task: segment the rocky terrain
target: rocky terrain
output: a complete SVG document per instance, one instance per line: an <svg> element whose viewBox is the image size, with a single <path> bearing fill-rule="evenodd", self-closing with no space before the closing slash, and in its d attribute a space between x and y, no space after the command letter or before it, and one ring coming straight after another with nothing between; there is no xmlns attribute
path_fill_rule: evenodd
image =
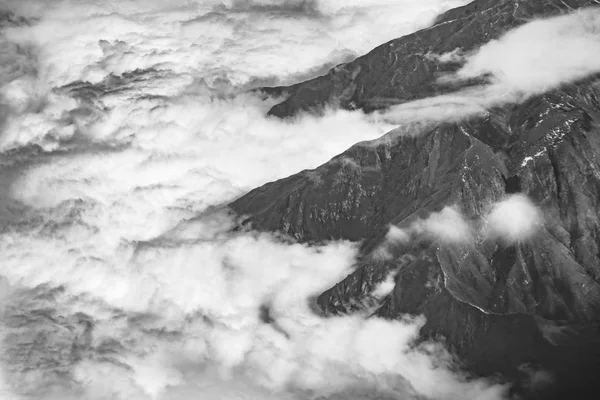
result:
<svg viewBox="0 0 600 400"><path fill-rule="evenodd" d="M377 285L393 272L396 286L374 314L386 318L398 318L406 314L423 315L428 319L421 336L442 341L476 375L509 377L519 395L536 398L596 398L600 390L600 114L600 76L592 76L514 104L498 106L481 115L454 122L406 125L373 142L359 143L322 166L257 188L229 205L255 229L284 232L302 242L313 243L336 238L362 242L361 255L354 273L318 297L317 302L324 315L346 314L361 308ZM456 86L439 84L438 75L459 69L459 63L441 63L427 54L445 54L458 48L469 51L536 17L546 17L597 4L596 0L532 1L508 0L477 0L466 6L444 13L432 27L386 43L354 61L337 66L326 75L294 86L261 89L268 95L286 95L286 100L269 110L272 116L289 117L301 111L318 112L324 105L371 111L455 90ZM510 194L525 193L544 215L538 232L524 240L502 241L485 234L485 220L493 205ZM408 240L389 241L390 224L406 230L419 221L444 210L451 205L475 228L472 242L442 241L425 234L413 234ZM551 377L552 385L543 385L544 376ZM462 86L478 84L475 80Z"/></svg>

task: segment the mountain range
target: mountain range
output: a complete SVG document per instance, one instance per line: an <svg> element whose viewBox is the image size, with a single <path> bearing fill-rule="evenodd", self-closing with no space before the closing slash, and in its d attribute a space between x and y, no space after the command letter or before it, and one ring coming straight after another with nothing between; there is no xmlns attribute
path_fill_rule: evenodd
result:
<svg viewBox="0 0 600 400"><path fill-rule="evenodd" d="M327 317L364 310L378 284L393 276L394 290L379 302L373 316L393 319L408 315L424 315L427 322L421 330L422 340L441 340L471 374L510 380L515 395L525 398L598 398L600 392L600 134L600 75L591 75L518 101L490 106L486 111L454 120L405 123L376 141L359 143L314 170L307 170L258 188L229 204L243 219L244 224L258 230L281 232L307 244L333 240L360 241L360 254L354 272L316 298L317 310ZM486 83L486 76L448 83L438 77L458 72L464 64L459 60L442 60L430 54L450 54L458 48L465 54L536 18L548 18L599 4L593 0L478 0L442 14L431 27L391 41L350 62L336 66L323 76L290 86L260 88L264 95L284 98L268 112L275 118L292 118L300 112L320 113L326 106L362 110L368 113L381 112L398 105L462 90ZM537 209L542 215L534 234L512 240L496 237L486 229L491 213L499 203L528 200L535 206L525 215L506 213L506 218L532 218ZM468 231L457 238L431 235L423 225L435 219L467 221Z"/></svg>

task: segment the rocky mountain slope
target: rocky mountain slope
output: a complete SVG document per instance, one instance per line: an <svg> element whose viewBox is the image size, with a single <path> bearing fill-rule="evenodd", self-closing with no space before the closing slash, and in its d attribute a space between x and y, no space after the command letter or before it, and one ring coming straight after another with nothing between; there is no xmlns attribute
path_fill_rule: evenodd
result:
<svg viewBox="0 0 600 400"><path fill-rule="evenodd" d="M247 216L245 222L258 229L282 232L306 243L332 239L362 241L361 257L354 273L320 296L317 301L324 315L346 314L361 307L378 283L394 272L395 288L374 314L391 319L406 314L424 314L428 320L422 331L423 338L442 339L470 370L482 375L502 374L516 382L515 391L536 398L596 398L600 391L600 233L600 76L593 76L514 104L496 107L485 114L454 123L428 124L400 128L373 142L359 143L315 170L305 171L254 190L230 205L237 213ZM264 88L266 94L287 94L287 99L269 111L280 118L332 104L369 111L457 89L437 83L438 74L459 69L458 64L438 62L425 54L450 52L458 47L468 51L535 17L550 16L598 3L592 0L538 1L502 0L476 0L472 4L444 13L433 27L386 43L353 62L336 67L326 75L288 88ZM496 202L515 192L526 194L544 215L537 233L523 240L507 241L485 235L486 217ZM390 224L410 232L410 226L448 208L452 205L475 229L471 241L445 241L419 232L404 240L388 241ZM532 384L534 370L548 371L554 383L544 389Z"/></svg>

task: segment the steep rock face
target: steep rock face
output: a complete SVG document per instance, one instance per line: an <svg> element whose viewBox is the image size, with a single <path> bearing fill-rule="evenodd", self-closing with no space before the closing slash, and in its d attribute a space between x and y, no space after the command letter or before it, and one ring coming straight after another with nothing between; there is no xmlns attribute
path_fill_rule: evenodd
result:
<svg viewBox="0 0 600 400"><path fill-rule="evenodd" d="M423 337L443 340L474 372L487 375L498 372L524 382L527 368L544 368L553 374L556 385L548 392L534 394L542 398L567 398L585 395L591 386L600 394L600 135L600 76L594 76L529 99L521 104L501 106L461 122L400 127L375 141L359 143L325 164L253 190L230 205L238 213L247 216L246 222L258 229L282 232L306 243L340 238L362 242L361 253L355 272L317 298L324 315L346 314L370 304L374 287L393 272L396 287L374 314L393 319L405 314L424 314L428 320L422 331ZM552 15L568 9L596 3L592 1L480 1L444 14L435 27L395 40L323 77L291 87L288 100L271 110L273 115L285 116L328 103L373 109L449 90L435 86L435 77L441 68L422 56L414 66L410 54L441 53L486 42L533 15ZM495 202L515 193L525 193L544 215L535 235L513 243L486 235L487 217ZM414 232L405 240L390 242L386 237L392 224L409 233L412 226L451 205L473 226L473 240L453 242ZM406 50L394 56L392 47Z"/></svg>

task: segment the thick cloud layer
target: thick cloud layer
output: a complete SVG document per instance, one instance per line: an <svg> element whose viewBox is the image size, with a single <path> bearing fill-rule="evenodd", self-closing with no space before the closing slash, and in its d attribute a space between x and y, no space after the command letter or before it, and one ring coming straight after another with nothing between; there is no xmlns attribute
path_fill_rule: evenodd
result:
<svg viewBox="0 0 600 400"><path fill-rule="evenodd" d="M0 189L0 266L2 301L0 324L0 395L7 399L166 399L217 398L225 399L388 398L425 396L448 399L498 399L506 388L482 380L468 381L455 369L448 354L437 344L414 345L423 318L389 322L358 315L326 319L316 315L309 300L351 272L358 244L338 242L309 247L277 235L235 230L237 220L220 206L256 186L320 164L359 141L377 138L393 126L358 112L327 110L322 117L303 115L286 122L264 117L273 102L245 93L245 89L267 83L287 82L316 73L325 65L365 51L386 40L428 24L437 12L465 1L182 1L8 1L2 6L15 14L2 20L0 87L2 114ZM373 294L383 298L394 286L389 278Z"/></svg>

